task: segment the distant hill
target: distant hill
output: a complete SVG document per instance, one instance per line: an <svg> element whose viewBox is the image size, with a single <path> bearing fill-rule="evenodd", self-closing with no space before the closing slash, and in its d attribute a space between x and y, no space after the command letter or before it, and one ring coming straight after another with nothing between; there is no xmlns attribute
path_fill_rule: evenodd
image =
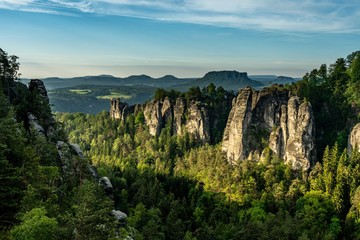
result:
<svg viewBox="0 0 360 240"><path fill-rule="evenodd" d="M207 73L203 77L187 83L180 86L175 86L176 89L185 90L193 86L198 86L202 88L212 83L216 86L222 86L224 89L229 90L237 91L239 88L243 88L249 86L254 88L258 88L264 85L258 81L253 80L248 77L246 72L230 71L213 71Z"/></svg>
<svg viewBox="0 0 360 240"><path fill-rule="evenodd" d="M202 88L212 83L217 87L222 86L224 89L236 92L240 89L248 86L257 89L277 83L282 84L293 82L298 80L290 77L271 75L254 75L248 76L246 72L230 71L213 71L206 73L202 78L178 78L172 75L166 75L157 79L147 75L134 75L123 78L115 77L111 75L88 76L69 78L62 78L54 77L42 79L45 85L48 90L50 102L54 111L67 112L75 112L96 113L108 108L110 98L120 98L130 104L136 104L145 102L152 97L157 88L172 89L184 92L190 88L196 86ZM30 80L25 78L20 81L27 85Z"/></svg>
<svg viewBox="0 0 360 240"><path fill-rule="evenodd" d="M187 83L194 80L193 78L177 78L171 75L167 75L159 78L153 78L147 75L134 75L124 78L115 77L110 75L101 75L97 76L89 76L69 78L62 78L54 77L42 79L47 89L51 90L54 89L61 88L72 87L80 85L91 85L114 86L131 86L138 85L155 87L160 88L166 88L171 86L176 85Z"/></svg>
<svg viewBox="0 0 360 240"><path fill-rule="evenodd" d="M298 80L291 77L284 76L268 75L251 75L248 77L259 82L263 85L268 86L266 85L278 84L282 84L291 83L296 81Z"/></svg>

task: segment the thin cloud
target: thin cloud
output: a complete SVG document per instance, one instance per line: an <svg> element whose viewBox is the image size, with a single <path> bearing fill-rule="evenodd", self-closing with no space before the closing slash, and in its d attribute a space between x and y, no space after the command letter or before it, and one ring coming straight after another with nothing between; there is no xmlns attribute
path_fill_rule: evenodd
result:
<svg viewBox="0 0 360 240"><path fill-rule="evenodd" d="M356 0L345 0L340 2L335 0L305 0L301 1L287 0L275 0L271 1L265 0L228 0L224 1L214 0L95 0L91 1L87 0L50 0L45 2L38 0L0 0L0 8L16 10L41 12L58 14L61 13L65 14L69 13L73 14L90 13L106 15L113 15L152 19L162 21L179 22L245 29L268 31L316 33L358 33L360 30L360 23L358 20L360 10L360 6Z"/></svg>

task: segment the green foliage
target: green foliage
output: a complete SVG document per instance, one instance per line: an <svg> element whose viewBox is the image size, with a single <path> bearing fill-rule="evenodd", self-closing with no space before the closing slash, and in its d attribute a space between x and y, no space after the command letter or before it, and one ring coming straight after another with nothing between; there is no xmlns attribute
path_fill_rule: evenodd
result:
<svg viewBox="0 0 360 240"><path fill-rule="evenodd" d="M209 108L211 122L216 130L211 133L211 144L202 146L193 142L190 135L186 134L182 136L172 135L170 126L166 125L159 136L154 137L150 135L142 112L129 116L124 123L110 119L106 111L96 115L57 113L57 119L61 121L70 141L79 144L94 165L98 166L99 174L111 178L114 189L110 199L95 182L88 179L86 159L72 156L70 149L63 153L70 155L69 172L65 173L60 166L57 150L54 143L47 139L28 134L22 125L16 122L15 116L30 109L37 113L43 125L51 114L46 106L29 107L26 102L19 100L15 107L11 105L7 97L0 93L0 175L2 183L0 187L1 232L6 237L17 239L104 239L131 237L135 239L356 239L360 237L360 154L355 150L350 157L343 151L347 136L346 122L351 115L350 110L356 102L353 98L357 81L358 53L344 59L340 59L328 69L325 64L305 75L301 82L286 87L291 89L313 105L318 130L317 140L322 158L313 168L309 174L294 171L266 147L261 162L245 161L232 165L227 162L219 144L226 121L222 116L227 116L233 95L222 88L217 88L212 84L202 89L192 88L185 95L174 91L157 90L155 97L162 101L167 97L173 100L180 96L189 101L201 101ZM114 207L126 213L129 217L122 223L117 223L109 213ZM262 132L253 138L262 149L269 143L260 139L269 133ZM24 95L32 103L41 104L41 99L24 91Z"/></svg>
<svg viewBox="0 0 360 240"><path fill-rule="evenodd" d="M6 95L9 99L10 100L13 96L12 95L12 91L11 87L15 86L14 85L14 80L16 80L20 74L18 74L19 67L19 63L17 61L18 57L14 55L9 56L7 52L3 51L0 47L0 91Z"/></svg>
<svg viewBox="0 0 360 240"><path fill-rule="evenodd" d="M101 188L94 183L90 181L85 180L82 185L80 185L77 193L74 197L74 203L73 207L74 211L74 220L73 224L75 231L75 239L100 239L109 239L114 236L115 232L115 221L113 217L109 214L113 208L113 202L108 198L105 195Z"/></svg>
<svg viewBox="0 0 360 240"><path fill-rule="evenodd" d="M329 196L319 191L310 191L297 201L297 210L295 216L300 225L300 229L302 229L302 235L306 236L310 238L319 239L336 239L340 232L341 228L338 219L335 214L335 209L333 204Z"/></svg>
<svg viewBox="0 0 360 240"><path fill-rule="evenodd" d="M57 233L59 228L57 220L54 218L50 218L46 216L47 212L44 208L35 208L30 211L24 214L24 215L21 219L21 223L17 226L12 229L11 233L14 239L19 240L46 240L57 239Z"/></svg>
<svg viewBox="0 0 360 240"><path fill-rule="evenodd" d="M345 148L347 143L347 137L349 130L349 121L358 121L357 116L354 116L354 109L360 108L360 98L359 94L360 84L359 75L360 69L359 50L349 55L346 61L344 58L340 58L328 68L323 64L319 69L315 69L305 75L302 80L286 87L291 90L293 94L308 100L312 104L316 125L316 139L318 158L320 160L327 145L334 145L336 141L341 149Z"/></svg>

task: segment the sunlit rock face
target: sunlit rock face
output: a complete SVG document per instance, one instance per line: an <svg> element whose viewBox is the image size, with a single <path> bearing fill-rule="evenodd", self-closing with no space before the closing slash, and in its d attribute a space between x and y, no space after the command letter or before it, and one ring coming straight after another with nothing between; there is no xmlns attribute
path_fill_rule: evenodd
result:
<svg viewBox="0 0 360 240"><path fill-rule="evenodd" d="M110 102L110 117L114 119L120 119L124 121L125 121L126 117L127 116L129 111L129 107L127 103L121 102L119 98L115 98L117 99L111 99Z"/></svg>
<svg viewBox="0 0 360 240"><path fill-rule="evenodd" d="M162 111L162 102L153 100L145 105L144 110L145 121L148 127L149 127L149 131L151 135L156 136L160 134L160 131L163 123L162 114L161 109Z"/></svg>
<svg viewBox="0 0 360 240"><path fill-rule="evenodd" d="M242 160L250 158L255 159L262 154L253 154L262 152L267 145L277 155L292 166L293 169L302 170L307 170L314 163L316 154L315 145L315 127L314 118L310 102L301 102L298 97L289 97L289 91L268 88L261 91L256 91L250 88L245 88L239 91L238 96L234 99L225 130L223 135L222 148L230 162L234 164Z"/></svg>
<svg viewBox="0 0 360 240"><path fill-rule="evenodd" d="M356 148L359 153L360 151L360 123L359 123L353 127L349 135L348 144L348 151L350 155Z"/></svg>
<svg viewBox="0 0 360 240"><path fill-rule="evenodd" d="M198 101L191 101L188 105L183 98L176 99L175 104L167 97L162 101L156 101L154 100L144 105L144 110L145 122L149 128L150 135L156 136L160 134L161 129L167 125L170 126L172 134L183 135L185 131L192 135L195 140L205 143L210 141L210 129L208 111L205 105Z"/></svg>

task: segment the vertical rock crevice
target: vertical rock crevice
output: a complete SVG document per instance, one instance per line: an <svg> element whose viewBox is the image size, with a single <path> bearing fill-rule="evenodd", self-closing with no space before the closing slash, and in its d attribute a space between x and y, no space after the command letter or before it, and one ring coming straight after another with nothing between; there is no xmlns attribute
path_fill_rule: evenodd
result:
<svg viewBox="0 0 360 240"><path fill-rule="evenodd" d="M249 158L254 159L261 159L253 153L259 153L264 150L267 146L294 169L299 170L308 170L314 163L316 154L315 145L315 124L311 104L307 102L301 102L298 97L289 97L289 92L285 90L278 91L277 89L265 89L261 91L256 91L250 88L241 89L234 102L229 116L222 143L222 149L231 163L235 163Z"/></svg>

